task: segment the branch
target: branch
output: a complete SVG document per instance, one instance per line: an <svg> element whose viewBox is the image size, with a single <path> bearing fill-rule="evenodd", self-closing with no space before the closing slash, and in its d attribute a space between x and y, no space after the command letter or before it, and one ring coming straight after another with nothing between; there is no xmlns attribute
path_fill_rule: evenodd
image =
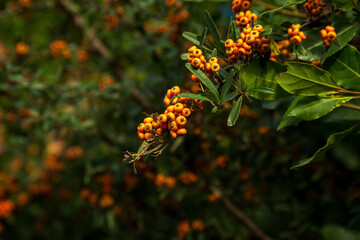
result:
<svg viewBox="0 0 360 240"><path fill-rule="evenodd" d="M70 0L59 0L61 4L64 8L73 18L75 25L83 31L83 32L88 38L93 48L102 56L107 60L109 65L113 71L113 72L121 81L125 74L118 64L111 52L108 48L101 40L97 35L94 27L86 28L85 19L72 10L73 9L69 6ZM132 99L144 108L148 112L153 112L152 107L149 103L146 97L140 94L142 92L136 88L132 88L130 92Z"/></svg>
<svg viewBox="0 0 360 240"><path fill-rule="evenodd" d="M354 105L355 104L346 103L342 105L343 107L351 109L360 111L360 106Z"/></svg>
<svg viewBox="0 0 360 240"><path fill-rule="evenodd" d="M295 12L284 9L279 9L281 10L277 11L285 15L296 17L303 18L307 18L307 15L303 13ZM262 6L266 9L272 10L277 8L279 7L259 0L255 0L254 3L255 3Z"/></svg>
<svg viewBox="0 0 360 240"><path fill-rule="evenodd" d="M266 234L254 223L252 219L251 219L242 211L237 207L236 207L230 199L223 195L223 194L218 188L211 184L210 183L209 188L212 192L220 195L223 203L228 210L237 218L250 230L260 239L263 240L271 240L271 238Z"/></svg>

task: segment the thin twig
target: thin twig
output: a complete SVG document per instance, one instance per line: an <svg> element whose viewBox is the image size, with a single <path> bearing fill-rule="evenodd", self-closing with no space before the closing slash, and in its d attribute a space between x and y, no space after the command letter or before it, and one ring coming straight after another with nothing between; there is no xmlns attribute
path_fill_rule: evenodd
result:
<svg viewBox="0 0 360 240"><path fill-rule="evenodd" d="M277 11L285 15L296 17L303 18L307 18L307 15L303 13L295 12L284 9L279 9L281 10ZM271 10L276 9L279 7L259 0L255 0L254 3L262 6L266 8L267 9Z"/></svg>
<svg viewBox="0 0 360 240"><path fill-rule="evenodd" d="M303 24L300 29L302 29L311 25L315 23L324 18L328 18L331 14L332 13L331 11L327 13L319 16L319 17L312 19L309 21ZM337 12L341 10L339 10L334 11Z"/></svg>
<svg viewBox="0 0 360 240"><path fill-rule="evenodd" d="M82 30L85 35L89 38L91 44L95 50L107 60L110 66L114 73L120 80L124 78L125 74L124 72L117 63L112 53L97 35L94 27L86 28L85 19L81 16L72 11L72 10L69 6L69 0L59 0L64 8L73 18L75 25ZM132 99L140 105L148 112L152 112L152 107L149 103L147 99L142 95L140 90L136 88L132 88L130 92Z"/></svg>
<svg viewBox="0 0 360 240"><path fill-rule="evenodd" d="M354 105L355 104L346 103L342 105L343 107L351 109L360 111L360 106Z"/></svg>
<svg viewBox="0 0 360 240"><path fill-rule="evenodd" d="M250 230L260 239L263 240L271 240L271 239L268 235L264 233L262 229L261 229L254 223L252 219L251 219L242 211L236 206L234 204L230 199L223 195L223 193L218 188L213 185L209 184L209 188L212 192L221 196L221 199L226 208L236 217Z"/></svg>

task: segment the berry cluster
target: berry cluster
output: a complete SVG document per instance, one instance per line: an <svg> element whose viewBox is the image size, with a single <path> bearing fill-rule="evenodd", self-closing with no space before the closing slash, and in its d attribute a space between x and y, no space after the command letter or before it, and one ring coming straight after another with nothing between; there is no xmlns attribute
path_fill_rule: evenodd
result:
<svg viewBox="0 0 360 240"><path fill-rule="evenodd" d="M187 122L187 119L195 109L202 109L203 105L196 100L189 99L180 97L179 99L176 95L180 93L180 88L177 86L175 86L168 90L164 98L164 104L167 108L163 114L158 115L154 114L154 115L150 117L146 117L143 122L138 125L137 129L139 138L143 140L152 140L155 134L158 136L162 135L164 132L168 130L172 138L176 138L187 133L185 126Z"/></svg>
<svg viewBox="0 0 360 240"><path fill-rule="evenodd" d="M236 25L240 27L244 27L248 26L248 24L256 22L258 18L256 14L251 12L252 11L248 10L245 12L241 11L237 13L236 14L236 22L235 20Z"/></svg>
<svg viewBox="0 0 360 240"><path fill-rule="evenodd" d="M56 40L50 44L50 52L53 57L57 57L57 56L61 55L65 58L69 58L71 57L71 53L69 49L67 47L67 42L63 40Z"/></svg>
<svg viewBox="0 0 360 240"><path fill-rule="evenodd" d="M306 38L305 34L301 31L300 30L301 27L300 24L292 24L291 28L288 29L288 34L290 38L290 43L293 45L297 45L301 44L302 40L305 40Z"/></svg>
<svg viewBox="0 0 360 240"><path fill-rule="evenodd" d="M241 11L241 9L245 10L245 11L250 9L251 7L252 0L244 0L246 1L240 0L233 0L232 3L232 10L235 14Z"/></svg>
<svg viewBox="0 0 360 240"><path fill-rule="evenodd" d="M304 7L310 17L318 17L324 11L323 7L327 5L326 4L324 1L320 0L308 0L304 5Z"/></svg>
<svg viewBox="0 0 360 240"><path fill-rule="evenodd" d="M218 59L215 57L210 58L208 62L205 57L202 53L202 51L195 46L193 46L187 50L189 53L187 57L187 61L195 68L199 68L210 78L212 75L220 70L220 66L218 62ZM196 84L200 80L193 74L192 73L191 78Z"/></svg>
<svg viewBox="0 0 360 240"><path fill-rule="evenodd" d="M292 52L289 48L290 46L290 42L288 39L277 42L276 44L280 52L279 58L275 53L271 52L270 59L271 60L276 62L280 60L284 61L285 60L292 56Z"/></svg>
<svg viewBox="0 0 360 240"><path fill-rule="evenodd" d="M104 91L105 90L107 86L113 85L114 83L115 82L113 77L109 76L108 77L104 77L100 82L98 85L98 89L101 91Z"/></svg>
<svg viewBox="0 0 360 240"><path fill-rule="evenodd" d="M269 36L265 35L260 38L260 34L263 30L262 25L255 25L252 29L250 25L249 25L242 29L242 31L239 38L235 43L232 39L228 39L225 41L226 53L228 56L228 61L231 63L235 63L239 60L244 61L246 57L250 55L255 51L262 54L269 52L270 48L269 44L270 40Z"/></svg>
<svg viewBox="0 0 360 240"><path fill-rule="evenodd" d="M323 28L320 32L321 37L323 40L325 45L328 47L332 44L330 43L337 38L337 34L335 32L335 28L331 26L326 26L324 30Z"/></svg>

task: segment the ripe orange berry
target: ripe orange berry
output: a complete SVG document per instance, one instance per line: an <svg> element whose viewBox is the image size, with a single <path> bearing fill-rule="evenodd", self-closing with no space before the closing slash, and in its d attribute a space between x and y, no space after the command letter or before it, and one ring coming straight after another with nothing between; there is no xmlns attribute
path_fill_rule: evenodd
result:
<svg viewBox="0 0 360 240"><path fill-rule="evenodd" d="M242 49L243 47L246 51L247 50L251 49L251 47L252 46L248 45L245 41L242 46Z"/></svg>
<svg viewBox="0 0 360 240"><path fill-rule="evenodd" d="M201 60L198 58L194 58L191 63L193 67L197 68L200 67L201 63Z"/></svg>
<svg viewBox="0 0 360 240"><path fill-rule="evenodd" d="M166 112L174 112L174 105L169 105L171 106L168 106L166 110L168 111Z"/></svg>
<svg viewBox="0 0 360 240"><path fill-rule="evenodd" d="M303 40L307 39L306 38L305 34L301 31L300 31L298 35L299 35L299 37Z"/></svg>
<svg viewBox="0 0 360 240"><path fill-rule="evenodd" d="M232 39L227 39L225 43L225 47L227 48L231 48L233 46L234 42Z"/></svg>
<svg viewBox="0 0 360 240"><path fill-rule="evenodd" d="M327 39L324 39L324 43L328 48L331 44L331 41Z"/></svg>
<svg viewBox="0 0 360 240"><path fill-rule="evenodd" d="M337 34L335 32L331 31L329 33L328 31L327 39L331 41L333 41L337 36Z"/></svg>
<svg viewBox="0 0 360 240"><path fill-rule="evenodd" d="M196 83L200 82L199 81L198 77L194 74L192 74L191 77L192 81L194 81Z"/></svg>
<svg viewBox="0 0 360 240"><path fill-rule="evenodd" d="M335 28L331 26L326 26L325 29L327 32L334 32L335 30Z"/></svg>
<svg viewBox="0 0 360 240"><path fill-rule="evenodd" d="M270 41L270 37L267 35L265 35L261 37L262 44L263 43L269 43Z"/></svg>
<svg viewBox="0 0 360 240"><path fill-rule="evenodd" d="M212 63L210 64L214 63L218 63L218 59L216 57L212 57L211 59L210 57L209 63Z"/></svg>
<svg viewBox="0 0 360 240"><path fill-rule="evenodd" d="M257 48L261 47L262 43L262 42L258 37L253 44L254 49L255 48Z"/></svg>
<svg viewBox="0 0 360 240"><path fill-rule="evenodd" d="M211 64L210 63L206 63L206 65L205 69L208 71L212 70L211 69Z"/></svg>
<svg viewBox="0 0 360 240"><path fill-rule="evenodd" d="M322 39L326 39L327 38L327 34L328 34L326 30L324 29L323 28L320 32L320 35Z"/></svg>
<svg viewBox="0 0 360 240"><path fill-rule="evenodd" d="M184 108L182 111L182 115L186 117L189 117L191 114L191 110L188 108Z"/></svg>
<svg viewBox="0 0 360 240"><path fill-rule="evenodd" d="M251 2L249 1L244 1L242 5L242 8L245 10L247 10L251 8Z"/></svg>
<svg viewBox="0 0 360 240"><path fill-rule="evenodd" d="M178 97L174 97L171 103L173 105L175 105L178 101L179 98Z"/></svg>
<svg viewBox="0 0 360 240"><path fill-rule="evenodd" d="M188 51L190 53L194 52L197 48L196 46L193 46L189 48Z"/></svg>
<svg viewBox="0 0 360 240"><path fill-rule="evenodd" d="M246 17L242 17L240 20L240 24L244 26L248 24L249 23L249 19Z"/></svg>
<svg viewBox="0 0 360 240"><path fill-rule="evenodd" d="M250 45L255 41L255 37L250 34L249 33L246 37L246 43Z"/></svg>
<svg viewBox="0 0 360 240"><path fill-rule="evenodd" d="M233 55L234 51L234 48L232 47L228 48L226 48L226 53L228 56Z"/></svg>
<svg viewBox="0 0 360 240"><path fill-rule="evenodd" d="M211 71L214 72L218 72L220 69L220 65L217 63L213 63L211 66Z"/></svg>
<svg viewBox="0 0 360 240"><path fill-rule="evenodd" d="M300 28L289 28L288 31L289 36L294 36L298 35L300 30L298 29Z"/></svg>
<svg viewBox="0 0 360 240"><path fill-rule="evenodd" d="M181 129L177 130L176 134L177 132L177 135L185 135L187 132L188 131L184 128L179 128Z"/></svg>
<svg viewBox="0 0 360 240"><path fill-rule="evenodd" d="M148 117L144 119L144 123L146 124L147 123L152 123L153 122L153 118L152 117Z"/></svg>
<svg viewBox="0 0 360 240"><path fill-rule="evenodd" d="M256 24L253 28L253 30L254 30L260 33L263 31L263 26L259 24L257 26Z"/></svg>
<svg viewBox="0 0 360 240"><path fill-rule="evenodd" d="M243 44L243 40L242 39L238 39L235 44L236 46L236 47L240 48L242 45Z"/></svg>
<svg viewBox="0 0 360 240"><path fill-rule="evenodd" d="M137 130L140 132L143 132L144 130L144 123L140 123L138 127L137 126Z"/></svg>
<svg viewBox="0 0 360 240"><path fill-rule="evenodd" d="M150 123L146 123L144 126L144 131L147 132L151 132L153 128L152 129L152 124Z"/></svg>
<svg viewBox="0 0 360 240"><path fill-rule="evenodd" d="M196 49L193 53L194 57L196 58L200 58L201 54L202 56L202 51L200 49Z"/></svg>
<svg viewBox="0 0 360 240"><path fill-rule="evenodd" d="M167 112L167 116L168 120L172 120L171 121L175 120L176 117L174 113L173 112L169 112L168 114Z"/></svg>
<svg viewBox="0 0 360 240"><path fill-rule="evenodd" d="M244 28L242 32L246 34L249 34L252 30L250 26L248 26Z"/></svg>
<svg viewBox="0 0 360 240"><path fill-rule="evenodd" d="M161 114L159 117L159 121L162 123L166 123L167 121L167 116L165 114Z"/></svg>
<svg viewBox="0 0 360 240"><path fill-rule="evenodd" d="M173 121L171 122L170 122L168 126L169 130L176 131L180 128L178 126L176 122L177 121Z"/></svg>
<svg viewBox="0 0 360 240"><path fill-rule="evenodd" d="M145 140L151 140L153 137L152 133L145 133Z"/></svg>
<svg viewBox="0 0 360 240"><path fill-rule="evenodd" d="M240 38L244 41L246 37L246 34L242 32L240 34Z"/></svg>
<svg viewBox="0 0 360 240"><path fill-rule="evenodd" d="M264 53L270 51L270 47L269 44L262 44L261 47L261 51Z"/></svg>
<svg viewBox="0 0 360 240"><path fill-rule="evenodd" d="M257 21L257 17L258 18L256 14L255 13L251 13L248 18L249 18L251 22L253 22Z"/></svg>
<svg viewBox="0 0 360 240"><path fill-rule="evenodd" d="M152 128L155 129L159 128L160 126L160 125L159 121L153 121L152 124Z"/></svg>
<svg viewBox="0 0 360 240"><path fill-rule="evenodd" d="M176 137L177 139L177 133L173 131L170 131L170 133L171 137L175 139Z"/></svg>
<svg viewBox="0 0 360 240"><path fill-rule="evenodd" d="M179 103L177 103L176 105L175 103L174 110L174 111L178 113L182 112L182 111L184 108L183 104Z"/></svg>
<svg viewBox="0 0 360 240"><path fill-rule="evenodd" d="M180 88L177 86L175 86L171 88L171 90L174 96L175 95L180 93Z"/></svg>
<svg viewBox="0 0 360 240"><path fill-rule="evenodd" d="M186 118L183 116L181 115L177 117L176 120L177 125L181 127L185 125L187 122Z"/></svg>
<svg viewBox="0 0 360 240"><path fill-rule="evenodd" d="M302 41L302 39L297 35L296 35L290 38L290 40L291 44L295 45L299 45Z"/></svg>
<svg viewBox="0 0 360 240"><path fill-rule="evenodd" d="M162 135L163 131L164 130L160 127L156 129L156 133L159 135Z"/></svg>
<svg viewBox="0 0 360 240"><path fill-rule="evenodd" d="M145 138L145 134L142 132L138 132L138 135L141 140L144 140Z"/></svg>
<svg viewBox="0 0 360 240"><path fill-rule="evenodd" d="M191 63L194 58L195 58L193 54L191 53L190 52L187 56L187 61Z"/></svg>
<svg viewBox="0 0 360 240"><path fill-rule="evenodd" d="M301 27L301 25L299 24L292 24L291 28L293 28L300 29Z"/></svg>
<svg viewBox="0 0 360 240"><path fill-rule="evenodd" d="M170 99L166 97L165 97L163 102L166 107L169 106L170 102Z"/></svg>

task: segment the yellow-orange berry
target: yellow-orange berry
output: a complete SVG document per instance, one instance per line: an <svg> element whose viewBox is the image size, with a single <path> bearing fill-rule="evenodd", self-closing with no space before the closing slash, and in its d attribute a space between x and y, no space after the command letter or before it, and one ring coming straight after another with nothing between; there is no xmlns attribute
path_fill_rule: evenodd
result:
<svg viewBox="0 0 360 240"><path fill-rule="evenodd" d="M290 40L291 44L296 45L297 45L301 44L302 40L298 35L291 37Z"/></svg>
<svg viewBox="0 0 360 240"><path fill-rule="evenodd" d="M212 63L210 64L214 63L218 63L218 59L215 57L213 57L209 59L209 63Z"/></svg>
<svg viewBox="0 0 360 240"><path fill-rule="evenodd" d="M211 71L214 72L218 72L220 69L220 65L217 63L213 63L211 66Z"/></svg>
<svg viewBox="0 0 360 240"><path fill-rule="evenodd" d="M167 116L165 114L161 114L159 117L159 121L162 123L166 123L167 121Z"/></svg>
<svg viewBox="0 0 360 240"><path fill-rule="evenodd" d="M168 114L167 112L167 116L168 120L172 120L171 121L175 120L176 117L174 113L173 112L169 112Z"/></svg>
<svg viewBox="0 0 360 240"><path fill-rule="evenodd" d="M327 38L327 34L328 34L326 30L324 29L323 28L320 32L320 35L322 39L326 39Z"/></svg>
<svg viewBox="0 0 360 240"><path fill-rule="evenodd" d="M189 48L188 51L190 53L194 52L197 48L196 46L193 46Z"/></svg>
<svg viewBox="0 0 360 240"><path fill-rule="evenodd" d="M175 95L180 93L180 88L177 86L175 86L171 88L172 94Z"/></svg>
<svg viewBox="0 0 360 240"><path fill-rule="evenodd" d="M138 131L143 132L144 130L144 123L140 123L138 127L137 128Z"/></svg>
<svg viewBox="0 0 360 240"><path fill-rule="evenodd" d="M200 67L201 63L201 62L199 58L194 58L191 63L193 67L197 68Z"/></svg>
<svg viewBox="0 0 360 240"><path fill-rule="evenodd" d="M202 51L200 49L196 49L193 53L194 57L196 58L200 58L201 54L202 56Z"/></svg>
<svg viewBox="0 0 360 240"><path fill-rule="evenodd" d="M183 116L181 115L177 117L176 120L177 125L181 126L180 127L184 126L187 122L186 118Z"/></svg>
<svg viewBox="0 0 360 240"><path fill-rule="evenodd" d="M152 124L150 123L146 123L144 126L144 131L147 132L151 132L153 128L152 129Z"/></svg>
<svg viewBox="0 0 360 240"><path fill-rule="evenodd" d="M231 48L233 46L234 42L232 39L227 39L225 43L225 47L227 48Z"/></svg>
<svg viewBox="0 0 360 240"><path fill-rule="evenodd" d="M183 112L181 111L185 108L184 107L182 103L177 103L176 105L175 103L174 110L174 111L178 113Z"/></svg>
<svg viewBox="0 0 360 240"><path fill-rule="evenodd" d="M331 26L326 26L325 29L327 32L331 32L335 31L335 28Z"/></svg>
<svg viewBox="0 0 360 240"><path fill-rule="evenodd" d="M185 135L187 132L188 131L184 128L179 128L181 129L177 130L176 134L177 132L177 135Z"/></svg>
<svg viewBox="0 0 360 240"><path fill-rule="evenodd" d="M337 34L335 32L331 31L329 33L328 31L327 39L331 41L333 41L337 36Z"/></svg>
<svg viewBox="0 0 360 240"><path fill-rule="evenodd" d="M153 118L152 117L148 117L144 119L144 123L146 124L147 123L152 123L153 122Z"/></svg>

